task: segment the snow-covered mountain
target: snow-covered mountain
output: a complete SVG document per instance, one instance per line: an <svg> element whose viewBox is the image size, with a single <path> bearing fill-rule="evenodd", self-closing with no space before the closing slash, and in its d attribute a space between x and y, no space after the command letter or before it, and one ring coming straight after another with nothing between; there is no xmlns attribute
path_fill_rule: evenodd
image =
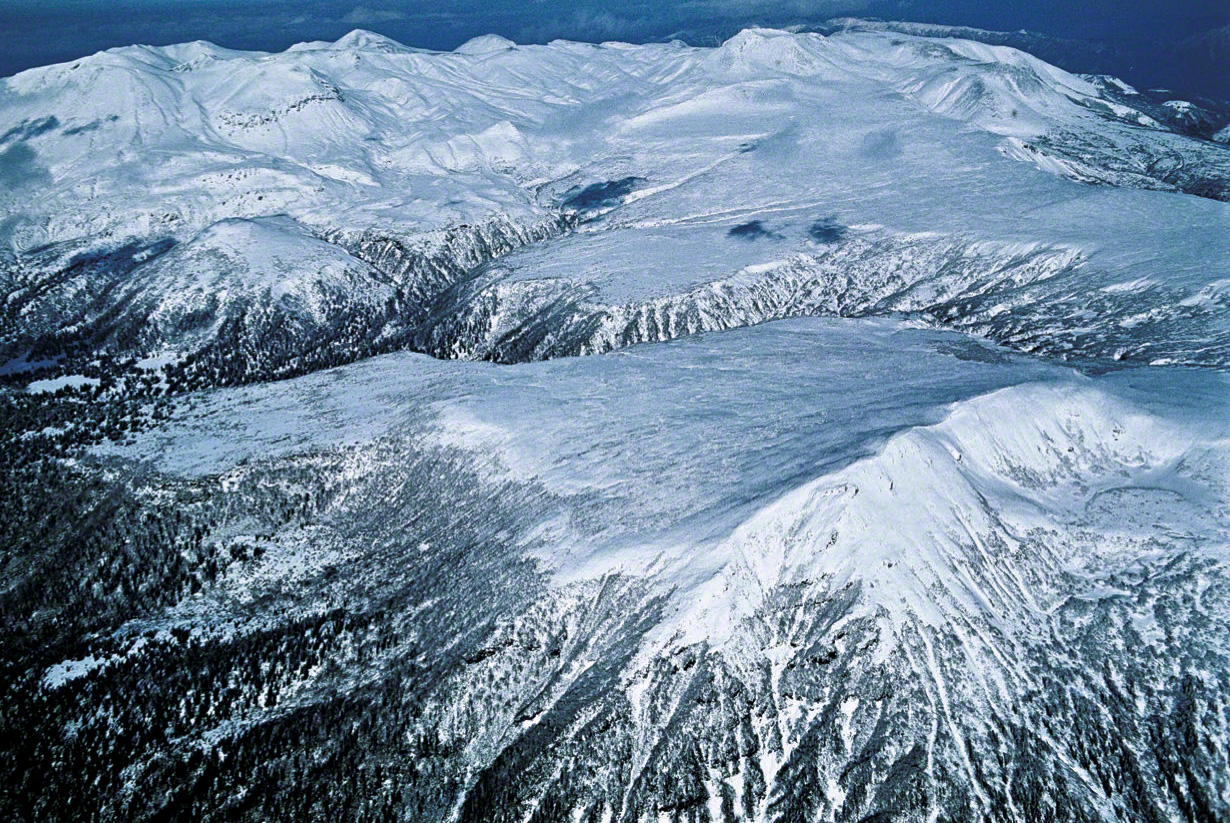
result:
<svg viewBox="0 0 1230 823"><path fill-rule="evenodd" d="M120 49L0 80L1 435L8 455L0 497L1 812L13 820L95 820L720 821L1206 821L1230 816L1230 146L1190 136L1116 79L1073 76L1011 47L851 26L829 36L750 29L719 47L565 43L526 47L489 35L447 54L415 50L367 32L263 55L198 44Z"/></svg>
<svg viewBox="0 0 1230 823"><path fill-rule="evenodd" d="M811 29L827 34L853 30L891 32L923 37L964 39L1018 49L1072 72L1111 75L1125 72L1137 79L1137 84L1149 86L1143 93L1161 103L1174 98L1175 92L1165 86L1178 87L1212 109L1203 113L1223 123L1230 119L1230 111L1226 110L1230 89L1223 69L1230 44L1230 26L1167 42L1164 34L1148 38L1097 39L1057 36L1029 30L997 31L965 26L847 17L832 19ZM1179 129L1203 137L1209 136L1209 122L1177 121Z"/></svg>
<svg viewBox="0 0 1230 823"><path fill-rule="evenodd" d="M121 49L11 77L0 94L3 164L11 184L0 195L6 251L4 342L7 356L93 358L97 349L131 356L210 349L209 329L238 328L219 347L252 347L270 317L308 331L320 325L320 312L349 316L345 347L371 349L390 339L414 341L435 353L512 358L608 348L620 343L801 313L947 312L958 288L921 289L945 254L1003 255L994 267L1010 269L1039 245L1061 245L1055 265L1081 258L1104 285L1150 282L1166 254L1204 255L1181 268L1214 274L1225 267L1226 245L1180 252L1163 233L1210 221L1209 206L1170 198L1158 225L1142 227L1126 197L1107 198L1069 186L1063 179L1227 198L1230 151L1171 131L1132 103L1130 88L1069 75L1016 50L966 41L849 30L832 36L749 30L717 49L563 43L528 48L485 37L447 55L415 51L366 32L273 55L232 52L204 43ZM237 219L279 234L251 243L297 246L293 275L255 249L205 282L257 319L228 324L219 316L188 339L156 319L201 308L185 299L181 258L204 255L216 236L235 234ZM644 300L604 288L614 274L596 269L544 277L544 257L570 270L571 247L592 247L591 238L603 248L601 265L638 267L639 248L686 243L688 260L675 277L640 278ZM900 273L873 293L839 300L797 294L800 287L834 293L824 282L847 254L899 259ZM586 235L533 248L533 284L473 281L473 267L519 246L570 232L579 219ZM1191 335L1158 355L1203 364L1225 342L1197 305ZM760 310L715 308L694 292L748 279L748 266L767 296ZM1150 304L1219 303L1221 290L1198 277L1162 287ZM305 352L337 344L304 330L301 350L287 349L248 373L269 376L308 368ZM824 220L834 220L848 247L811 236ZM147 314L156 320L141 335L115 335L112 325L144 325ZM1132 342L1099 345L1097 356L1134 353ZM1116 312L1137 314L1136 290L1127 289ZM540 317L545 302L583 331ZM1018 342L983 316L977 324L1003 342ZM649 331L637 317L657 312L664 332ZM592 220L620 201L626 208L597 224ZM229 287L218 280L229 270L242 279ZM338 268L348 271L345 290L333 281ZM494 326L488 315L513 301Z"/></svg>

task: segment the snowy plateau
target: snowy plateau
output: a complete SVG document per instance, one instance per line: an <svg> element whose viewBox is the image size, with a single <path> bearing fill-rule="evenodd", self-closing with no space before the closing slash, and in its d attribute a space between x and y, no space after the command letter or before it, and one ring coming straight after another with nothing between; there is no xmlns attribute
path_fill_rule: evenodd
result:
<svg viewBox="0 0 1230 823"><path fill-rule="evenodd" d="M0 734L0 818L16 821L437 821L441 823L1218 821L1230 819L1230 157L1225 121L1187 101L1155 101L1113 77L1072 75L1024 52L929 29L847 24L829 34L748 29L719 46L557 42L533 47L482 36L449 53L421 51L365 31L268 55L205 44L121 48L0 80Z"/></svg>

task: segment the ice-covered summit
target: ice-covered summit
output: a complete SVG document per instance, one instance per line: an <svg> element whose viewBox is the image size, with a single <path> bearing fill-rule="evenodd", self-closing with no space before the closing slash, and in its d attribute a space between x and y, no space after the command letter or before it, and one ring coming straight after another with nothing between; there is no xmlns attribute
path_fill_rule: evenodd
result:
<svg viewBox="0 0 1230 823"><path fill-rule="evenodd" d="M504 51L516 48L516 43L509 39L495 34L488 34L474 37L457 47L454 51L459 54L478 55Z"/></svg>
<svg viewBox="0 0 1230 823"><path fill-rule="evenodd" d="M386 36L362 29L355 29L337 40L329 47L338 50L365 51L373 51L387 53L403 53L416 51Z"/></svg>

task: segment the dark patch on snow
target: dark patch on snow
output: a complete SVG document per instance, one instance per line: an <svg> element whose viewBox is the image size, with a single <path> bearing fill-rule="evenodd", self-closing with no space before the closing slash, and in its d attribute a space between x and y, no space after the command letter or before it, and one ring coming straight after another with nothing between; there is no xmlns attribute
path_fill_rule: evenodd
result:
<svg viewBox="0 0 1230 823"><path fill-rule="evenodd" d="M54 115L30 121L26 120L10 129L0 136L0 145L13 140L24 140L42 135L58 127L60 123Z"/></svg>
<svg viewBox="0 0 1230 823"><path fill-rule="evenodd" d="M86 270L107 274L119 273L126 274L138 265L144 263L169 251L176 245L175 239L167 237L148 243L133 241L111 250L102 252L89 252L73 256L67 267L77 273Z"/></svg>
<svg viewBox="0 0 1230 823"><path fill-rule="evenodd" d="M994 347L994 344L973 339L963 340L943 340L934 347L937 352L950 355L960 360L971 362L978 362L992 364L1008 364L1014 362L1011 353Z"/></svg>
<svg viewBox="0 0 1230 823"><path fill-rule="evenodd" d="M832 215L815 221L809 229L809 235L814 241L825 244L833 244L841 241L848 231L848 227L838 223Z"/></svg>
<svg viewBox="0 0 1230 823"><path fill-rule="evenodd" d="M766 229L761 221L757 220L753 220L733 227L728 231L728 236L744 240L753 241L765 237L777 237L778 235Z"/></svg>
<svg viewBox="0 0 1230 823"><path fill-rule="evenodd" d="M66 136L73 136L97 130L102 126L99 120L81 125L65 129L62 134Z"/></svg>
<svg viewBox="0 0 1230 823"><path fill-rule="evenodd" d="M565 209L581 215L590 214L616 206L645 179L632 176L617 180L595 183L582 187L575 187L564 194L562 205Z"/></svg>
<svg viewBox="0 0 1230 823"><path fill-rule="evenodd" d="M35 151L23 143L16 143L0 153L0 186L8 188L17 188L25 185L51 183L50 171L38 161Z"/></svg>
<svg viewBox="0 0 1230 823"><path fill-rule="evenodd" d="M6 377L47 368L57 365L63 356L33 360L28 359L31 354L27 353L0 364L0 377Z"/></svg>
<svg viewBox="0 0 1230 823"><path fill-rule="evenodd" d="M12 245L13 238L16 233L23 223L28 223L30 219L22 215L11 215L0 221L0 260L11 260L11 257L4 257L4 255L11 255L11 248L3 248Z"/></svg>
<svg viewBox="0 0 1230 823"><path fill-rule="evenodd" d="M860 156L870 159L878 159L882 160L896 158L902 154L902 146L900 138L897 132L891 129L885 129L868 133L862 139L859 150Z"/></svg>

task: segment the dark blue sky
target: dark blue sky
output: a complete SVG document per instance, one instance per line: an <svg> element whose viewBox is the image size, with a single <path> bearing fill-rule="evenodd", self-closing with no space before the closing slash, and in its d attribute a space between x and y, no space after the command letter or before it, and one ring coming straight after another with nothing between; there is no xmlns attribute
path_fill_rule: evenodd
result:
<svg viewBox="0 0 1230 823"><path fill-rule="evenodd" d="M1201 35L1230 23L1230 0L1034 0L683 0L674 3L631 0L306 0L0 0L0 77L31 66L72 59L107 47L137 43L165 44L200 38L234 48L280 50L300 40L335 39L353 28L368 28L414 46L448 49L479 33L496 32L520 42L544 42L554 38L644 41L680 34L692 41L715 41L749 24L779 25L817 23L842 14L966 25L1002 30L1030 29L1078 41L1104 40L1115 44L1115 57L1087 58L1112 65L1077 65L1074 70L1114 70L1139 83L1165 83L1201 89L1211 69L1188 65L1193 49L1205 63L1227 56L1215 42L1210 56ZM1221 66L1221 74L1230 79L1230 66Z"/></svg>

